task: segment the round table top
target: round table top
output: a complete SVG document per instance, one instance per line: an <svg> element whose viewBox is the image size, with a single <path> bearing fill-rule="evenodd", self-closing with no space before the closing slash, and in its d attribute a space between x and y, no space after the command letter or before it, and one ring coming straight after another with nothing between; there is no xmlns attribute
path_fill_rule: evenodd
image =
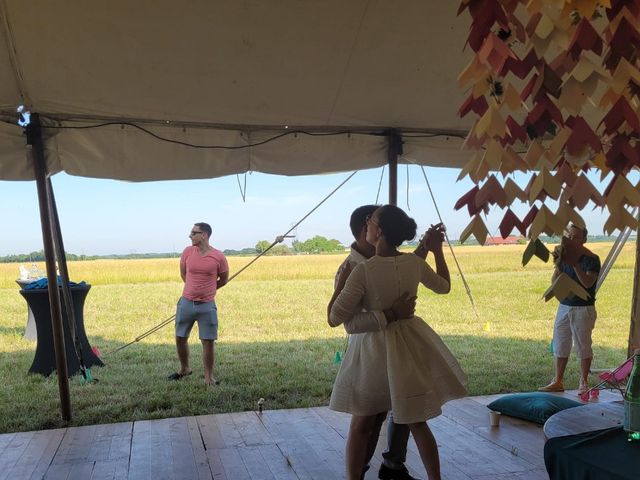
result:
<svg viewBox="0 0 640 480"><path fill-rule="evenodd" d="M572 435L619 426L623 425L624 409L623 401L615 401L613 402L598 402L590 403L580 406L566 409L551 416L545 423L543 429L544 434L547 439L561 436Z"/></svg>

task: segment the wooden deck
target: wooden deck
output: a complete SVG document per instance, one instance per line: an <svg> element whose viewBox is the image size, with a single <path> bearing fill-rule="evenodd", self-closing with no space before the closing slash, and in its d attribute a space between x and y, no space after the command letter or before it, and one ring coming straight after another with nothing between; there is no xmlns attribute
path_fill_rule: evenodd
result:
<svg viewBox="0 0 640 480"><path fill-rule="evenodd" d="M344 478L344 445L350 416L334 412L325 407L222 414L132 422L0 435L0 480L41 479L109 480L114 479L211 479L222 480L313 479L324 480ZM444 478L465 480L548 479L542 457L544 438L541 426L504 416L498 428L490 428L486 404L500 395L460 399L446 404L443 415L429 422L438 442ZM407 466L414 476L426 478L415 444L410 439ZM386 439L384 427L367 479L376 479ZM603 392L600 401L619 399L619 395ZM564 396L577 398L569 392Z"/></svg>

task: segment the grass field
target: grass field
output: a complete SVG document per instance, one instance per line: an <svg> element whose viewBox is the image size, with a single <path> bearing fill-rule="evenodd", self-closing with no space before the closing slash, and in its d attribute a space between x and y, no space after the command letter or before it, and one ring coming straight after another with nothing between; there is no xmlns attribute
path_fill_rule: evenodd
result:
<svg viewBox="0 0 640 480"><path fill-rule="evenodd" d="M266 409L326 405L338 366L334 362L336 352L345 348L345 334L341 328L331 329L325 319L325 306L332 292L333 276L344 255L324 256L268 257L261 259L219 292L220 337L216 349L216 375L222 385L209 389L203 385L200 347L196 334L191 337L193 376L179 382L168 382L165 377L177 369L172 325L116 354L103 356L106 367L92 370L99 383L82 386L77 376L70 380L74 425L79 425L254 409L259 398L264 397ZM450 262L454 287L449 295L439 297L421 288L417 312L443 337L470 377L470 395L533 390L550 380L553 370L549 345L556 302L545 303L540 296L548 286L551 267L534 258L525 269L519 264L524 246L456 248L458 259L472 292L481 318L476 319L454 264ZM177 259L155 260L107 260L69 263L71 280L84 280L93 285L83 311L88 339L104 353L121 346L172 315L181 291ZM22 338L26 319L26 304L15 283L19 265L0 263L0 432L34 430L61 426L56 376L27 375L36 345ZM634 255L633 245L625 248L598 295L598 322L594 333L595 367L613 367L625 358L629 326ZM577 364L572 357L568 371L567 388L577 387ZM232 273L252 259L232 256L229 260ZM604 260L611 244L594 244L590 246Z"/></svg>

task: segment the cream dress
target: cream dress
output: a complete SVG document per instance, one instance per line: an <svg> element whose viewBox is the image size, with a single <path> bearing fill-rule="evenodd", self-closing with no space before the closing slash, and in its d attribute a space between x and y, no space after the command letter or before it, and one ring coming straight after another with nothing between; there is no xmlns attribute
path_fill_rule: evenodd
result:
<svg viewBox="0 0 640 480"><path fill-rule="evenodd" d="M393 410L395 423L403 424L420 422L441 415L441 406L448 401L466 396L467 378L455 358L440 338L421 318L415 316L380 326L381 330L356 335L349 344L336 379L330 401L330 409L362 416L372 415ZM356 266L332 307L329 321L333 325L348 322L362 311L381 311L391 307L393 301L405 292L416 295L419 282L437 293L445 293L450 285L436 274L422 259L413 254L403 254L393 257L374 257Z"/></svg>

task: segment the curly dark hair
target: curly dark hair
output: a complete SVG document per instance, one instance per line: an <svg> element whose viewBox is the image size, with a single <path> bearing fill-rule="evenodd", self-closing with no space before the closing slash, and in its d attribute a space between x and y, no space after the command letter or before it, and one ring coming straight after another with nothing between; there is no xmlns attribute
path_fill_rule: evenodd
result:
<svg viewBox="0 0 640 480"><path fill-rule="evenodd" d="M411 240L416 237L417 230L417 226L416 222L397 206L391 205L384 205L378 209L378 224L383 234L388 242L395 247L399 246L405 241Z"/></svg>

